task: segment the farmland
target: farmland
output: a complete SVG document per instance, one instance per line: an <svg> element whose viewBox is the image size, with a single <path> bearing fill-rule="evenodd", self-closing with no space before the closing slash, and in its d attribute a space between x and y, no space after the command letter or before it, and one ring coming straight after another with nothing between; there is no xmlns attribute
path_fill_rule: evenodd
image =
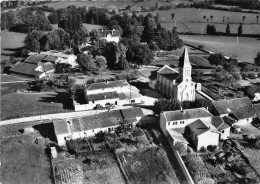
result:
<svg viewBox="0 0 260 184"><path fill-rule="evenodd" d="M259 51L260 40L256 38L239 37L239 43L237 46L237 38L235 37L215 36L203 35L180 35L180 38L184 40L187 43L198 46L199 45L203 45L205 50L210 50L210 51L223 53L225 55L236 58L238 60L247 62L254 63L254 59Z"/></svg>

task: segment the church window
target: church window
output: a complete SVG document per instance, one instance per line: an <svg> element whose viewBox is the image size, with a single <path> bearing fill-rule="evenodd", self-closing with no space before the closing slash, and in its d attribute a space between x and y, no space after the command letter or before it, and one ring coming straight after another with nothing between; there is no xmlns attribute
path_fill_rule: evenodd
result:
<svg viewBox="0 0 260 184"><path fill-rule="evenodd" d="M173 122L173 125L177 125L177 122Z"/></svg>
<svg viewBox="0 0 260 184"><path fill-rule="evenodd" d="M180 124L184 124L184 121L180 121Z"/></svg>

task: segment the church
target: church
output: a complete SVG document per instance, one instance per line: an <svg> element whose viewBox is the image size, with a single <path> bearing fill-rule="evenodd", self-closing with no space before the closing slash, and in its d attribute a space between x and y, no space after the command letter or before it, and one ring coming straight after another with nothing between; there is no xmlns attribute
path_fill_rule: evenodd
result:
<svg viewBox="0 0 260 184"><path fill-rule="evenodd" d="M180 59L179 65L179 69L175 69L170 67L166 65L158 71L157 72L157 76L154 78L151 77L149 82L149 86L154 89L159 91L161 93L167 98L172 98L177 99L181 102L186 101L195 101L195 98L196 90L201 90L201 85L200 83L196 83L192 81L191 72L192 74L192 67L190 63L187 49L185 46L184 51L182 56Z"/></svg>

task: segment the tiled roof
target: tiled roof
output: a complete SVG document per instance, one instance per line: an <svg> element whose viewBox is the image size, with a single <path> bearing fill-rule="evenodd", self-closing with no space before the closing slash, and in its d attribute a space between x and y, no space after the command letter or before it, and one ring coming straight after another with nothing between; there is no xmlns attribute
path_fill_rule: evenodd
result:
<svg viewBox="0 0 260 184"><path fill-rule="evenodd" d="M30 63L22 62L17 62L17 63L13 65L13 66L10 70L11 73L13 73L29 76L36 77L34 76L38 76L43 73L35 70L36 69L38 65Z"/></svg>
<svg viewBox="0 0 260 184"><path fill-rule="evenodd" d="M174 121L178 120L193 119L207 117L212 117L213 115L204 108L196 108L192 109L189 109L173 111L164 111L163 113L166 118L166 121Z"/></svg>
<svg viewBox="0 0 260 184"><path fill-rule="evenodd" d="M253 108L254 108L257 115L260 116L260 103L258 104L253 104Z"/></svg>
<svg viewBox="0 0 260 184"><path fill-rule="evenodd" d="M222 118L218 116L214 116L213 118L212 116L211 123L211 124L217 128L219 130L223 130L230 127L229 125L224 122Z"/></svg>
<svg viewBox="0 0 260 184"><path fill-rule="evenodd" d="M108 88L121 87L125 86L129 86L130 85L126 82L120 81L122 80L119 80L115 81L111 81L103 82L93 83L87 86L87 91L92 90L103 89Z"/></svg>
<svg viewBox="0 0 260 184"><path fill-rule="evenodd" d="M37 64L41 61L46 57L46 55L38 54L36 55L32 55L28 57L25 61L27 63Z"/></svg>
<svg viewBox="0 0 260 184"><path fill-rule="evenodd" d="M232 118L228 116L224 116L223 118L224 122L228 124L230 126L231 126L235 123L237 123L235 122L237 121Z"/></svg>
<svg viewBox="0 0 260 184"><path fill-rule="evenodd" d="M158 71L156 71L160 74L176 74L177 73L178 75L178 71L172 68L167 65L166 65L163 67Z"/></svg>
<svg viewBox="0 0 260 184"><path fill-rule="evenodd" d="M88 102L89 101L96 101L108 99L114 99L119 98L119 96L117 92L116 91L114 92L109 92L94 94L87 95Z"/></svg>
<svg viewBox="0 0 260 184"><path fill-rule="evenodd" d="M90 130L94 129L101 128L109 127L117 125L124 120L128 123L132 123L136 121L136 117L144 116L143 115L141 108L134 108L132 109L130 108L128 109L114 110L107 112L100 113L95 115L81 117L73 118L72 118L68 121L71 122L71 132L76 132Z"/></svg>
<svg viewBox="0 0 260 184"><path fill-rule="evenodd" d="M255 116L256 113L250 100L248 97L244 97L242 98L237 98L225 100L213 101L212 103L214 107L217 111L219 115L226 114L233 114L238 120Z"/></svg>
<svg viewBox="0 0 260 184"><path fill-rule="evenodd" d="M126 109L121 109L122 115L124 119L129 119L138 117L142 117L144 116L143 112L141 108L130 108Z"/></svg>
<svg viewBox="0 0 260 184"><path fill-rule="evenodd" d="M68 128L66 120L54 120L53 122L55 134L57 135L66 134L70 133Z"/></svg>
<svg viewBox="0 0 260 184"><path fill-rule="evenodd" d="M44 61L55 62L58 58L58 57L50 55L47 55L44 59Z"/></svg>
<svg viewBox="0 0 260 184"><path fill-rule="evenodd" d="M191 132L192 132L197 135L197 136L202 134L208 131L210 131L210 128L205 125L199 118L198 120L197 120L192 123L188 125L186 125L190 128Z"/></svg>

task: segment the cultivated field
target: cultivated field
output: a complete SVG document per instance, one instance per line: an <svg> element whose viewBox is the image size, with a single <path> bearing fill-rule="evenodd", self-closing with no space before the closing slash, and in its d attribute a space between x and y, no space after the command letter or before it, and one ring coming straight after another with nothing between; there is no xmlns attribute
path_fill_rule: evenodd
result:
<svg viewBox="0 0 260 184"><path fill-rule="evenodd" d="M250 62L250 63L254 63L254 59L259 51L260 39L254 38L243 37L239 37L238 46L237 43L237 38L235 37L216 36L202 35L180 35L180 38L184 40L187 43L198 46L199 45L203 45L205 50L206 49L214 52L218 52L222 53L227 56L233 57L241 61Z"/></svg>
<svg viewBox="0 0 260 184"><path fill-rule="evenodd" d="M38 135L23 135L15 137L5 138L6 139L0 138L1 151L0 158L1 162L1 166L0 170L1 174L1 183L15 184L19 183L24 184L40 184L44 182L46 184L52 184L51 164L49 159L45 151L45 145L35 144L36 137L41 136L37 134Z"/></svg>
<svg viewBox="0 0 260 184"><path fill-rule="evenodd" d="M0 35L1 37L1 61L4 60L8 60L10 55L16 54L14 53L17 51L19 51L19 48L24 46L24 44L23 42L26 36L26 34L22 33L11 32L7 31L1 31Z"/></svg>

